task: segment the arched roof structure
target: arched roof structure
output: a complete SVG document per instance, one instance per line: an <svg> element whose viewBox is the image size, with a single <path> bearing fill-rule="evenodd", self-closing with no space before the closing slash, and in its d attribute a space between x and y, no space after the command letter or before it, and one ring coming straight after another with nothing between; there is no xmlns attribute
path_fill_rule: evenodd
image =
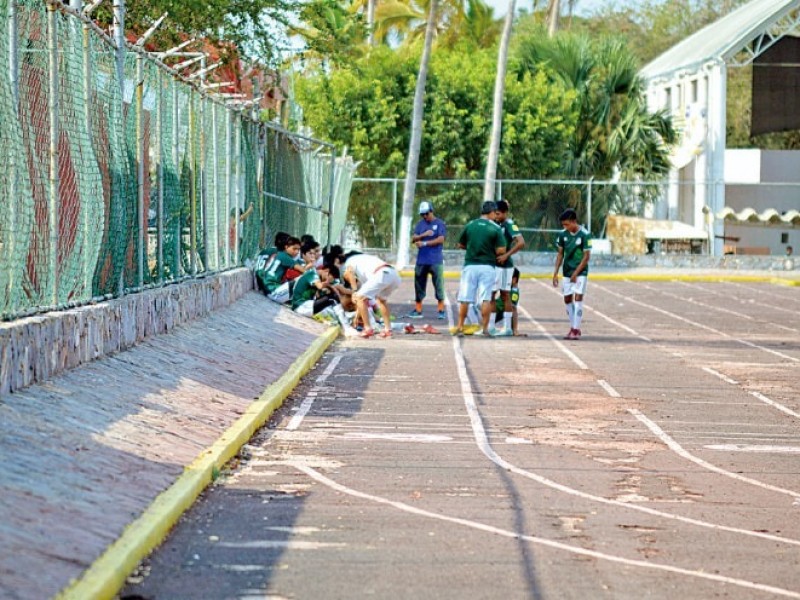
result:
<svg viewBox="0 0 800 600"><path fill-rule="evenodd" d="M800 23L800 0L753 0L681 41L645 66L640 74L649 81L671 78L678 72L696 72L709 63L720 61L739 66L748 64L785 35L797 30Z"/></svg>
<svg viewBox="0 0 800 600"><path fill-rule="evenodd" d="M671 112L677 128L683 132L683 142L673 153L673 170L669 194L658 216L683 220L696 227L706 227L706 214L719 215L725 207L724 177L727 81L727 68L747 66L785 36L800 34L800 0L752 0L683 40L647 64L640 72L647 84L648 103L652 110L666 109ZM718 219L713 225L715 238L714 254L722 254L723 223ZM685 194L685 184L693 185L692 194Z"/></svg>

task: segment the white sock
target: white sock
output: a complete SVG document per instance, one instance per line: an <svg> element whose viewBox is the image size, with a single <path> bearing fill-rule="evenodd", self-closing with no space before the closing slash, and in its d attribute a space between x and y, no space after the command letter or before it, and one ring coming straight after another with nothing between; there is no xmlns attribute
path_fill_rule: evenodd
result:
<svg viewBox="0 0 800 600"><path fill-rule="evenodd" d="M573 320L574 324L573 327L580 330L583 313L583 301L574 301L574 315Z"/></svg>
<svg viewBox="0 0 800 600"><path fill-rule="evenodd" d="M510 331L512 328L512 322L513 312L504 312L503 315L503 325L505 329Z"/></svg>
<svg viewBox="0 0 800 600"><path fill-rule="evenodd" d="M567 303L565 306L571 329L574 328L574 313L575 311L574 302Z"/></svg>

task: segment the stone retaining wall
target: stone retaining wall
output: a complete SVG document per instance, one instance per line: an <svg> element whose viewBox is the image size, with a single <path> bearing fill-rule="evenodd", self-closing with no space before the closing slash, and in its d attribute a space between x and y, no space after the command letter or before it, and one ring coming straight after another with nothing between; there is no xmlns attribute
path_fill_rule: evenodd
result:
<svg viewBox="0 0 800 600"><path fill-rule="evenodd" d="M242 268L134 294L104 302L68 310L50 312L0 324L0 395L16 391L37 382L47 380L64 371L114 353L128 349L145 339L171 331L178 326L208 315L215 310L232 304L253 288L252 271Z"/></svg>

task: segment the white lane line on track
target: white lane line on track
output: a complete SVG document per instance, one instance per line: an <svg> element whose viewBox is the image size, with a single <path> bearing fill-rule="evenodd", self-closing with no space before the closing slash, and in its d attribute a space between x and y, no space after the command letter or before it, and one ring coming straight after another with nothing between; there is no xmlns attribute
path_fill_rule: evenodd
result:
<svg viewBox="0 0 800 600"><path fill-rule="evenodd" d="M738 343L752 347L757 349L794 362L800 362L800 359L759 345L749 341L734 337L724 332L703 324L693 321L682 316L646 303L636 300L630 297L612 291L605 287L594 283L595 287L609 294L645 308L665 315L669 317L708 331L729 339Z"/></svg>
<svg viewBox="0 0 800 600"><path fill-rule="evenodd" d="M582 360L551 334L537 321L536 321L524 307L518 306L518 312L520 312L538 328L543 335L551 341L582 370L588 370L588 367Z"/></svg>
<svg viewBox="0 0 800 600"><path fill-rule="evenodd" d="M800 418L800 413L797 412L775 401L756 391L744 390L749 394L756 398L762 402L771 406L784 413L797 418Z"/></svg>
<svg viewBox="0 0 800 600"><path fill-rule="evenodd" d="M611 397L616 398L620 398L621 396L609 383L602 379L598 379L597 382Z"/></svg>
<svg viewBox="0 0 800 600"><path fill-rule="evenodd" d="M375 503L386 505L411 514L455 524L512 539L521 540L574 554L625 565L692 577L769 593L790 598L800 599L800 593L782 588L731 577L666 565L662 565L647 561L628 559L622 557L591 550L536 536L526 535L474 521L432 512L397 501L359 491L342 485L306 465L289 463L297 469L316 481L338 492Z"/></svg>
<svg viewBox="0 0 800 600"><path fill-rule="evenodd" d="M702 367L702 370L719 378L727 383L734 385L739 385L739 382L711 368L707 367Z"/></svg>
<svg viewBox="0 0 800 600"><path fill-rule="evenodd" d="M631 414L643 424L658 438L674 452L680 456L706 469L729 478L768 490L788 495L793 498L796 504L800 504L800 492L797 492L769 484L734 473L721 468L693 455L687 451L654 422L637 409L628 409L628 412Z"/></svg>
<svg viewBox="0 0 800 600"><path fill-rule="evenodd" d="M707 372L718 377L729 384L739 386L742 390L764 403L784 413L797 418L800 418L800 413L799 413L784 405L771 399L757 391L749 390L745 388L737 381L713 369L706 367L701 368Z"/></svg>
<svg viewBox="0 0 800 600"><path fill-rule="evenodd" d="M335 370L339 363L343 359L343 354L336 354L324 371L316 380L316 384L309 392L297 412L292 418L286 428L288 430L296 430L301 424L304 418L310 410L318 393L323 390L320 384L324 383L327 379Z"/></svg>
<svg viewBox="0 0 800 600"><path fill-rule="evenodd" d="M712 305L696 300L661 290L655 288L642 282L636 282L636 284L641 286L660 295L668 296L691 304L716 311L733 315L746 320L755 320L755 318L749 315L721 307ZM766 322L771 325L773 323Z"/></svg>
<svg viewBox="0 0 800 600"><path fill-rule="evenodd" d="M800 453L800 446L787 446L765 445L730 444L716 444L714 445L707 445L703 447L710 450L734 452L768 453L783 454L791 454Z"/></svg>
<svg viewBox="0 0 800 600"><path fill-rule="evenodd" d="M717 524L662 511L652 508L595 495L578 490L556 482L536 473L525 470L505 460L496 453L491 445L475 400L458 337L452 337L452 343L458 375L461 383L462 395L473 432L474 441L483 454L491 461L500 467L521 476L566 494L594 502L643 513L704 528L764 539L796 546L800 546L800 540L791 539L766 533Z"/></svg>

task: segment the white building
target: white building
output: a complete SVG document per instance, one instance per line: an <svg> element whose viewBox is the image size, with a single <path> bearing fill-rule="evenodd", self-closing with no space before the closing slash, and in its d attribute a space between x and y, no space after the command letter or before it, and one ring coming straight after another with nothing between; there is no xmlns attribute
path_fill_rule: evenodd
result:
<svg viewBox="0 0 800 600"><path fill-rule="evenodd" d="M758 64L758 59L785 38L793 43L800 34L800 0L753 0L682 41L644 67L641 72L648 85L648 102L651 110L669 109L683 140L673 152L673 166L668 193L654 208L655 218L681 221L697 228L709 228L713 255L721 255L729 246L738 244L748 248L767 248L774 254L783 254L785 232L788 245L800 246L800 215L792 212L800 207L800 158L793 153L772 153L757 151L734 151L726 149L726 110L728 69ZM791 97L780 109L800 118L795 97ZM762 65L767 67L799 69L797 63ZM741 219L747 224L732 224ZM754 210L743 213L747 207Z"/></svg>

